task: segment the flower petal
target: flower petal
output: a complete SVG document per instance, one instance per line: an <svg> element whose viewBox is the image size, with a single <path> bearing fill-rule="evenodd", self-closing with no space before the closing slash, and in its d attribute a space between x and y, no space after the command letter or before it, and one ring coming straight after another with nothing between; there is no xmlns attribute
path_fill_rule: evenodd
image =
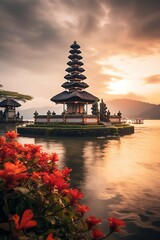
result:
<svg viewBox="0 0 160 240"><path fill-rule="evenodd" d="M37 222L34 220L30 220L26 223L24 224L26 225L22 226L20 224L20 229L23 229L21 228L25 229L33 227L37 225Z"/></svg>
<svg viewBox="0 0 160 240"><path fill-rule="evenodd" d="M28 221L29 222L33 217L33 213L30 209L26 209L28 210L25 210L22 216L20 224L20 229L24 228Z"/></svg>
<svg viewBox="0 0 160 240"><path fill-rule="evenodd" d="M14 214L12 217L12 220L13 218L17 231L19 228L19 220L20 218L18 214Z"/></svg>

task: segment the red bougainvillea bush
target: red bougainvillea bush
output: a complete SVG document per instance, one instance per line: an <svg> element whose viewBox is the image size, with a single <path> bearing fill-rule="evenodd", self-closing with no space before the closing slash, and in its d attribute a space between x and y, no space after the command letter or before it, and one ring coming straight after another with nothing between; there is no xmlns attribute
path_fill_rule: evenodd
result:
<svg viewBox="0 0 160 240"><path fill-rule="evenodd" d="M31 144L26 144L22 145L15 140L18 136L15 131L10 131L0 138L0 239L2 240L27 239L62 240L104 239L108 238L111 233L120 231L118 227L125 226L124 221L114 218L109 218L108 221L110 230L106 235L96 226L102 221L94 216L85 217L85 213L90 209L88 207L79 203L83 195L78 189L74 189L70 187L70 179L69 175L72 170L67 168L60 170L57 165L58 157L55 153L49 154L42 151L41 147Z"/></svg>

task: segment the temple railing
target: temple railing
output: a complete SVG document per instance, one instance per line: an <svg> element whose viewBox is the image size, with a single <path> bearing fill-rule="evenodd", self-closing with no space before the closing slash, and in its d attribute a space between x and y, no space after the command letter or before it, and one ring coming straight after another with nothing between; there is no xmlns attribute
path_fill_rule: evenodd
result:
<svg viewBox="0 0 160 240"><path fill-rule="evenodd" d="M100 120L99 118L100 117L96 115L78 114L76 115L72 114L54 115L46 114L48 115L40 115L37 113L35 114L34 115L35 123L54 123L71 124L98 124Z"/></svg>
<svg viewBox="0 0 160 240"><path fill-rule="evenodd" d="M114 124L118 124L122 123L122 117L117 115L110 115L109 117L109 121Z"/></svg>

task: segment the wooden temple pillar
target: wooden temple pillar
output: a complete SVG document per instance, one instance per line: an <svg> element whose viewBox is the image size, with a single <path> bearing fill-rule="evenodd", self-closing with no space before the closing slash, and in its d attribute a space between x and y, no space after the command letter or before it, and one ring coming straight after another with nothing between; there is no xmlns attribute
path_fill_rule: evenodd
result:
<svg viewBox="0 0 160 240"><path fill-rule="evenodd" d="M88 102L86 102L86 114L88 114Z"/></svg>

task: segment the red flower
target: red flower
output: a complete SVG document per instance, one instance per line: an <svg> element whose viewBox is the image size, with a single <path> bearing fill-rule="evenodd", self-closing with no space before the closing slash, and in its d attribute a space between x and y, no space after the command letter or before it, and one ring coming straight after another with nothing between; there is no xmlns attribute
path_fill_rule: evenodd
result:
<svg viewBox="0 0 160 240"><path fill-rule="evenodd" d="M50 160L53 162L59 161L58 156L56 153L51 153L50 156Z"/></svg>
<svg viewBox="0 0 160 240"><path fill-rule="evenodd" d="M2 163L8 160L9 161L15 162L17 159L19 154L20 148L18 143L14 141L15 142L9 142L5 144L4 143L1 147L0 154L0 160Z"/></svg>
<svg viewBox="0 0 160 240"><path fill-rule="evenodd" d="M27 172L26 166L25 168L24 164L19 161L16 161L14 165L14 163L9 163L11 162L4 163L4 169L2 170L0 170L0 177L4 179L6 182L8 187L10 188L14 187L18 185L18 182L16 181L19 181L25 178L27 175L26 170Z"/></svg>
<svg viewBox="0 0 160 240"><path fill-rule="evenodd" d="M45 183L46 184L52 188L55 187L56 176L53 174L49 174L46 172L44 172L43 175L43 179Z"/></svg>
<svg viewBox="0 0 160 240"><path fill-rule="evenodd" d="M11 131L7 131L9 132L5 133L5 137L9 138L11 140L18 137L20 135L13 130Z"/></svg>
<svg viewBox="0 0 160 240"><path fill-rule="evenodd" d="M110 232L121 232L121 230L117 227L122 227L120 226L124 227L125 226L125 222L122 220L115 218L108 218L109 223L110 227Z"/></svg>
<svg viewBox="0 0 160 240"><path fill-rule="evenodd" d="M1 146L6 143L6 138L2 136L1 138L0 136L0 146Z"/></svg>
<svg viewBox="0 0 160 240"><path fill-rule="evenodd" d="M63 175L61 172L62 171L59 171L57 168L53 170L52 173L55 177L61 177L62 179Z"/></svg>
<svg viewBox="0 0 160 240"><path fill-rule="evenodd" d="M73 170L68 168L68 167L64 167L66 168L62 169L62 173L65 178L69 175L68 174Z"/></svg>
<svg viewBox="0 0 160 240"><path fill-rule="evenodd" d="M58 177L55 182L55 185L58 190L59 194L60 193L65 189L68 187L69 187L69 185L63 178L59 177Z"/></svg>
<svg viewBox="0 0 160 240"><path fill-rule="evenodd" d="M83 194L82 193L77 190L79 189L69 189L68 192L68 196L70 200L71 205L72 204L76 203L77 200L82 198L83 196Z"/></svg>
<svg viewBox="0 0 160 240"><path fill-rule="evenodd" d="M27 161L31 161L37 159L40 155L41 151L41 147L40 145L28 144L24 144L23 153L24 157Z"/></svg>
<svg viewBox="0 0 160 240"><path fill-rule="evenodd" d="M57 189L59 193L63 191L63 190L69 186L69 184L60 176L57 177L55 174L52 174L44 173L43 178L45 183L52 189L57 188ZM58 176L59 174L59 172L61 176L62 174L61 172L57 171L55 172Z"/></svg>
<svg viewBox="0 0 160 240"><path fill-rule="evenodd" d="M33 212L29 209L28 209L26 210L25 210L22 216L21 220L20 221L20 216L17 214L13 215L12 217L15 223L16 227L16 228L19 232L20 230L29 228L33 227L37 225L37 222L33 220L32 221L33 216Z"/></svg>
<svg viewBox="0 0 160 240"><path fill-rule="evenodd" d="M47 240L54 240L53 235L52 233L48 235L46 239Z"/></svg>
<svg viewBox="0 0 160 240"><path fill-rule="evenodd" d="M90 210L88 206L76 204L77 208L76 211L81 214L82 217L86 212Z"/></svg>
<svg viewBox="0 0 160 240"><path fill-rule="evenodd" d="M55 166L55 162L58 161L58 155L56 153L50 154L43 152L38 152L40 153L36 154L36 156L38 160L36 164L38 164L36 165L42 169L43 167L43 170L48 172L48 171L52 170ZM35 158L34 155L33 157ZM59 169L58 171L60 172ZM61 174L62 176L62 173Z"/></svg>
<svg viewBox="0 0 160 240"><path fill-rule="evenodd" d="M99 229L92 229L92 237L93 239L97 239L107 236Z"/></svg>
<svg viewBox="0 0 160 240"><path fill-rule="evenodd" d="M101 220L93 216L91 216L87 218L86 221L87 224L89 229L99 223L101 223Z"/></svg>

